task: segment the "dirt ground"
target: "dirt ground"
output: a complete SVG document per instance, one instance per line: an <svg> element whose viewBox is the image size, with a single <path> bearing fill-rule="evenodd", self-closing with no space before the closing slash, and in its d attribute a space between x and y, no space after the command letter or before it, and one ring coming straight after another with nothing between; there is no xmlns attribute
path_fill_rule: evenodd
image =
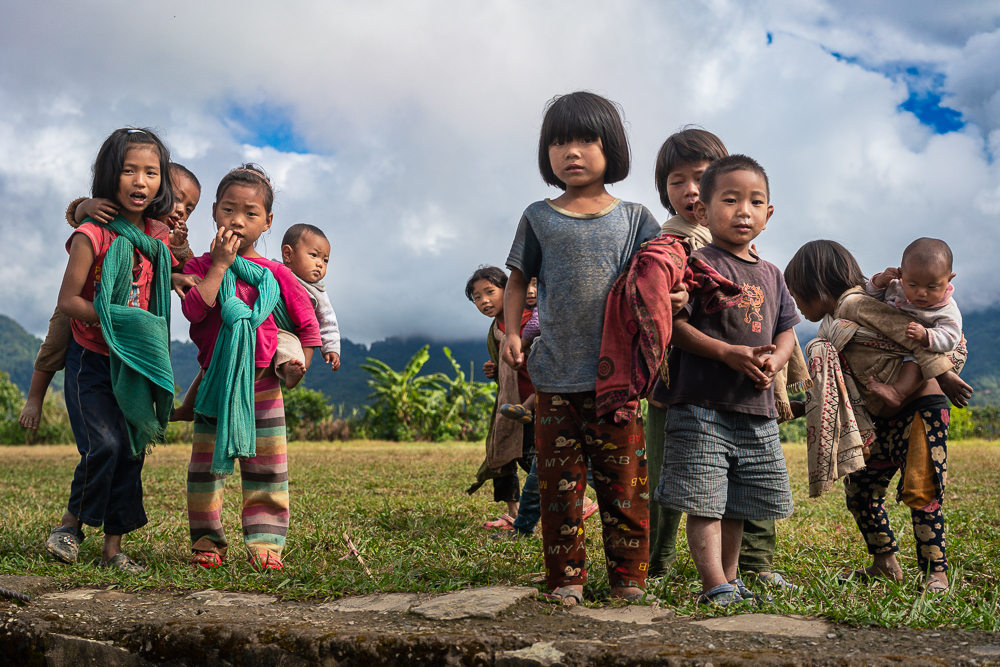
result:
<svg viewBox="0 0 1000 667"><path fill-rule="evenodd" d="M522 599L494 617L436 621L407 612L340 612L313 602L275 602L268 596L232 595L225 599L215 592L133 593L112 590L54 591L49 581L39 577L0 577L0 587L32 593L31 603L0 601L0 665L66 664L135 665L342 665L511 665L712 665L1000 665L1000 638L989 632L892 630L819 625L818 637L710 630L661 610L646 624L607 622L581 616L538 599Z"/></svg>

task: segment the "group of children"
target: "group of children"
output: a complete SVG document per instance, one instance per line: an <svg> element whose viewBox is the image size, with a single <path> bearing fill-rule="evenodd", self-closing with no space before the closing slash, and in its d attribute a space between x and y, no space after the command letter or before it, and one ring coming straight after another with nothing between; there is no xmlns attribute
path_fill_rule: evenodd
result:
<svg viewBox="0 0 1000 667"><path fill-rule="evenodd" d="M94 163L92 197L77 199L67 209L67 220L74 229L66 246L70 257L47 335L36 360L29 396L19 420L25 428L37 428L44 394L56 371L65 369L65 401L80 454L65 513L44 544L47 551L63 563L76 563L85 525L104 528L101 566L137 573L145 569L122 550L122 536L146 524L141 476L145 453L163 437L168 420L194 420L194 440L187 480L187 500L193 565L217 568L227 555L228 543L220 518L225 477L240 459L244 543L249 562L257 570L279 569L289 521L287 458L280 379L292 388L309 368L315 347L334 371L339 368L340 337L337 319L323 284L331 247L322 230L311 225L293 224L282 239L282 262L266 259L255 251L256 240L272 226L274 191L270 179L258 165L244 164L225 175L217 189L211 213L218 228L208 252L196 258L187 243L187 221L201 198L201 184L192 172L171 160L167 147L150 129L117 129L103 144ZM170 289L180 295L201 370L176 411L169 351Z"/></svg>
<svg viewBox="0 0 1000 667"><path fill-rule="evenodd" d="M754 244L773 214L768 176L762 166L746 155L730 155L718 136L690 127L669 137L658 154L655 177L662 203L674 216L661 226L644 206L615 199L605 187L628 176L632 156L618 107L598 94L579 92L555 98L546 109L537 152L542 179L563 194L529 205L520 219L504 270L482 266L467 282L466 295L491 322L485 374L499 386L483 463L470 493L492 478L495 501L507 503L507 512L482 527L529 535L540 520L549 597L568 605L580 602L587 577L584 521L598 512L612 597L635 602L656 601L645 591L647 577L664 574L676 557L676 536L682 514L687 514L688 544L702 583L701 603L724 606L763 598L745 585L744 578L793 589L772 567L778 521L794 511L777 421L805 415L833 445L816 453L851 465L824 467L824 483L844 476L847 502L874 562L849 576L902 578L884 504L889 481L900 470L899 498L911 506L920 562L932 592L948 589L942 504L947 472L948 399L963 406L972 392L956 375L965 357L960 314L952 296L952 256L945 242L920 238L905 250L901 264L866 280L850 252L833 241L813 241L799 250L783 272L763 259ZM318 346L333 371L339 367L339 330L323 282L331 246L319 228L295 224L284 236L280 263L258 255L254 244L272 225L273 186L262 169L249 163L231 171L220 181L211 213L218 228L208 252L196 258L187 246L187 219L198 203L202 186L190 171L170 161L167 148L150 130L122 129L109 136L95 161L92 197L70 205L69 261L48 336L40 352L21 424L37 427L42 397L55 371L66 367L65 397L80 454L65 515L45 544L59 561L76 562L85 525L104 527L103 564L132 572L143 569L121 549L121 536L144 525L141 476L143 458L172 418L195 421L187 494L193 565L216 568L227 557L228 543L220 518L225 477L240 459L244 545L255 569L279 569L290 518L282 388L299 382ZM169 362L170 289L179 293L202 370L175 411ZM795 336L796 307L807 319L823 323L805 358ZM862 432L856 460L837 453ZM628 389L599 392L612 378L625 376ZM612 304L635 314L625 325ZM790 401L787 393L804 389L805 401ZM637 409L639 398L648 398L648 418ZM625 336L632 351L612 345ZM522 491L516 468L528 474ZM598 501L584 495L589 483Z"/></svg>
<svg viewBox="0 0 1000 667"><path fill-rule="evenodd" d="M972 389L956 376L965 358L960 314L952 296L952 254L943 240L918 239L905 250L901 264L866 280L849 252L833 241L811 241L795 255L784 272L763 259L754 244L773 213L768 175L752 157L730 154L715 134L689 127L668 138L658 154L655 177L662 204L675 216L660 226L644 206L615 199L605 188L629 174L630 152L618 107L600 95L579 92L555 98L545 111L537 160L543 181L564 191L559 198L532 203L523 213L506 262L509 276L497 267L480 267L467 283L466 296L493 322L487 339L491 357L484 370L499 386L484 464L470 493L493 477L495 499L508 501L508 513L482 527L528 534L540 514L548 598L570 605L581 601L587 580L584 519L599 510L611 596L634 602L656 601L645 589L647 577L665 574L676 557L676 536L682 514L687 514L687 541L702 584L701 603L724 606L768 598L747 588L744 578L788 590L796 587L773 570L777 520L791 516L793 503L777 423L806 415L823 422L816 430L843 446L864 421L863 460L831 474L845 479L846 499L874 563L844 575L846 579L903 578L883 501L891 478L900 469L899 498L911 506L919 561L930 593L948 590L942 506L946 475L948 401L965 406ZM652 378L637 391L630 387L610 408L600 390L624 360L608 343L610 328L622 326L614 308L624 300L636 313L627 376ZM859 392L838 398L854 421L831 418L824 402L839 390L833 377L814 372L821 354L828 351ZM824 321L817 339L804 356L793 328L801 321L796 307L809 321ZM837 447L824 449L810 427L810 458L838 457ZM658 269L669 281L623 294ZM613 409L637 398L648 398L646 423L637 409ZM518 506L516 465L530 472ZM584 491L588 480L596 492L598 510L588 509ZM653 251L674 242L684 243L682 254ZM805 401L789 400L789 395L805 390Z"/></svg>

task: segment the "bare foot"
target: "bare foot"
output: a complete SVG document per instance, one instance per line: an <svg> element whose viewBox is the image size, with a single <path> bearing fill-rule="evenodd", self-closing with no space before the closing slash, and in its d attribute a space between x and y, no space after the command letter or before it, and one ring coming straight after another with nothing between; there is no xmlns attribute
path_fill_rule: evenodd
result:
<svg viewBox="0 0 1000 667"><path fill-rule="evenodd" d="M931 572L928 577L925 586L925 591L928 593L944 593L948 591L949 587L949 581L946 572Z"/></svg>
<svg viewBox="0 0 1000 667"><path fill-rule="evenodd" d="M641 589L636 587L623 587L611 586L611 597L614 599L625 599L631 596L637 595L641 595L645 592Z"/></svg>
<svg viewBox="0 0 1000 667"><path fill-rule="evenodd" d="M867 384L867 388L882 399L887 407L892 408L897 408L901 406L905 397L901 396L894 387L876 381L874 377L870 377Z"/></svg>
<svg viewBox="0 0 1000 667"><path fill-rule="evenodd" d="M181 421L189 422L194 420L194 414L193 407L188 405L186 403L174 409L169 419L170 422Z"/></svg>
<svg viewBox="0 0 1000 667"><path fill-rule="evenodd" d="M35 398L28 398L24 407L19 416L18 422L24 428L37 430L39 426L42 406L42 400Z"/></svg>
<svg viewBox="0 0 1000 667"><path fill-rule="evenodd" d="M852 571L853 576L860 581L867 582L880 578L902 583L904 579L904 575L893 554L887 555L876 555L873 559L873 564L865 568Z"/></svg>
<svg viewBox="0 0 1000 667"><path fill-rule="evenodd" d="M105 534L104 538L104 542L102 550L102 562L107 562L113 558L121 552L121 547L122 535L111 535Z"/></svg>
<svg viewBox="0 0 1000 667"><path fill-rule="evenodd" d="M284 377L285 386L290 389L295 387L305 375L306 369L304 363L296 359L292 359L282 365L280 369Z"/></svg>

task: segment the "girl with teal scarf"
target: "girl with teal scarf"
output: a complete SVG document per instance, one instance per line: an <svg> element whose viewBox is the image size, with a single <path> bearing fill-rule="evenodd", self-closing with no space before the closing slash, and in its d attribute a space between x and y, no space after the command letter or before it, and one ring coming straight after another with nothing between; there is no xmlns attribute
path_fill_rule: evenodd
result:
<svg viewBox="0 0 1000 667"><path fill-rule="evenodd" d="M119 129L103 143L94 166L93 196L116 201L120 213L108 224L88 220L75 231L68 244L70 256L58 298L58 309L70 319L73 336L66 358L65 400L81 459L74 476L66 513L46 541L45 548L61 562L76 563L83 536L82 525L105 528L101 565L135 573L145 570L121 550L122 536L147 524L140 477L145 454L156 442L161 442L173 402L173 380L169 355L170 271L175 262L168 248L168 227L153 219L173 209L173 195L168 176L170 152L150 130Z"/></svg>
<svg viewBox="0 0 1000 667"><path fill-rule="evenodd" d="M191 339L199 346L199 361L205 373L195 401L194 444L188 474L188 508L193 564L209 568L220 566L230 547L220 520L225 477L233 472L239 458L243 497L242 518L245 548L255 569L280 569L289 516L287 460L282 395L271 366L277 335L277 326L298 332L309 363L313 345L321 344L314 312L307 296L287 267L259 256L253 246L272 223L273 190L268 179L256 165L244 165L226 175L218 187L212 213L218 228L209 253L189 260L184 270L202 279L186 293L181 310L191 322Z"/></svg>

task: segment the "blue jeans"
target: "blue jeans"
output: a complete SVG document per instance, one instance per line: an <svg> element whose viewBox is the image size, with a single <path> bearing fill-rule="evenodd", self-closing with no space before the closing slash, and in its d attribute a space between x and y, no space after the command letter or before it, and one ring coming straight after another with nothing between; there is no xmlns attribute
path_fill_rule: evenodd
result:
<svg viewBox="0 0 1000 667"><path fill-rule="evenodd" d="M64 395L70 421L81 459L75 470L67 510L91 527L104 526L105 535L122 535L144 526L148 521L144 510L141 477L144 455L133 459L124 416L118 405L112 389L109 357L86 349L74 340L69 345L66 357Z"/></svg>

